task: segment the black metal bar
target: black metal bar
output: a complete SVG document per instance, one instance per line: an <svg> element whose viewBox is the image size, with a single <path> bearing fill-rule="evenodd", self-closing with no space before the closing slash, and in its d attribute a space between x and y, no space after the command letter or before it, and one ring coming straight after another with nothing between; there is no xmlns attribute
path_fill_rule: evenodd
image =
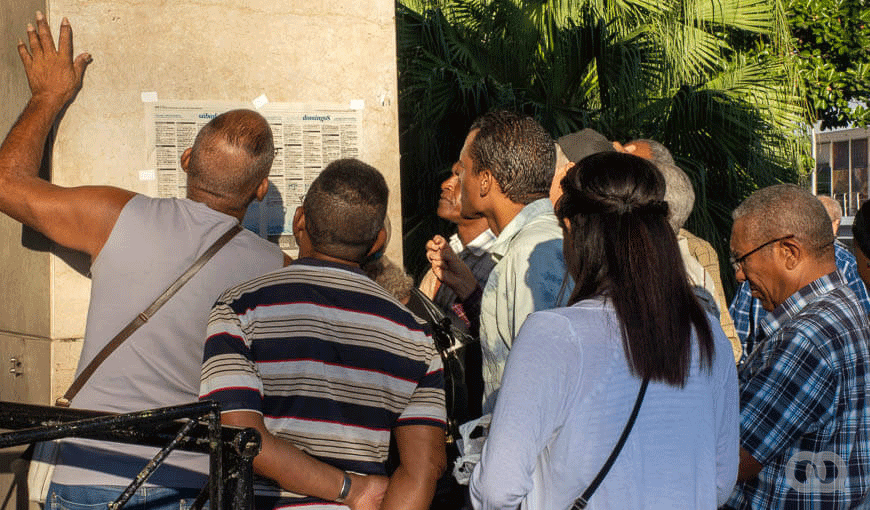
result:
<svg viewBox="0 0 870 510"><path fill-rule="evenodd" d="M39 441L51 440L69 436L84 437L91 437L95 433L106 431L113 431L126 427L134 426L146 428L152 428L173 420L183 418L196 418L208 414L216 403L205 401L190 404L122 414L115 414L92 417L56 424L50 424L43 427L29 428L8 433L0 434L0 448Z"/></svg>
<svg viewBox="0 0 870 510"><path fill-rule="evenodd" d="M84 433L75 426L74 421L97 416L103 417L122 416L85 410L68 409L12 403L0 402L0 428L25 430L14 430L0 434L0 448L50 439L42 436L33 439L35 429L34 427L67 425L64 435L158 447L162 447L174 438L183 426L182 422L169 421L161 424L136 427L133 422L126 427L92 431ZM178 449L203 453L210 453L209 424L197 423L191 432L190 437L179 444ZM221 442L226 445L232 445L238 433L244 429L237 427L225 426L221 428ZM203 414L191 413L187 418L201 418Z"/></svg>
<svg viewBox="0 0 870 510"><path fill-rule="evenodd" d="M209 497L211 483L209 482L203 487L192 505L191 504L190 510L202 510Z"/></svg>
<svg viewBox="0 0 870 510"><path fill-rule="evenodd" d="M237 435L233 442L234 449L228 449L230 455L225 464L225 469L232 469L232 479L234 483L233 509L246 509L253 508L253 460L259 452L261 439L256 430L250 428Z"/></svg>
<svg viewBox="0 0 870 510"><path fill-rule="evenodd" d="M209 482L194 502L194 508L201 509L207 499L212 510L247 510L253 506L253 459L261 449L261 437L255 429L220 425L220 406L213 402L205 401L189 404L123 414L115 414L85 410L0 402L0 428L12 429L12 432L0 433L0 448L66 437L81 437L157 447L161 449L131 484L120 498L109 507L113 510L119 510L173 450L179 449L210 454L210 471Z"/></svg>
<svg viewBox="0 0 870 510"><path fill-rule="evenodd" d="M191 420L185 424L182 429L173 440L158 452L148 463L118 498L112 503L108 504L109 510L118 510L125 505L142 484L146 481L179 443L192 429L196 422Z"/></svg>
<svg viewBox="0 0 870 510"><path fill-rule="evenodd" d="M216 510L224 510L224 487L226 481L223 462L224 458L223 444L220 440L220 411L214 408L208 415L208 434L210 442L210 475L209 480L210 508Z"/></svg>

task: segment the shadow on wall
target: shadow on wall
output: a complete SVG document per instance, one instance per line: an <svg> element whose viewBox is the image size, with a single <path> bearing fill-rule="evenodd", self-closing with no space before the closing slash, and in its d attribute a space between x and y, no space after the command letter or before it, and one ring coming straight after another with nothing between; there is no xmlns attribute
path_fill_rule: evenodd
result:
<svg viewBox="0 0 870 510"><path fill-rule="evenodd" d="M27 446L19 446L0 450L0 498L0 510L39 510L42 506L35 503L31 504L28 499L27 474L29 462L19 458Z"/></svg>
<svg viewBox="0 0 870 510"><path fill-rule="evenodd" d="M21 242L22 246L33 251L44 252L52 252L81 275L89 277L90 265L90 259L86 254L79 252L67 249L53 243L47 238L40 233L31 228L26 226L22 226ZM53 151L54 135L53 131L47 142L43 154L43 158L39 172L39 177L49 181L51 180L51 155Z"/></svg>

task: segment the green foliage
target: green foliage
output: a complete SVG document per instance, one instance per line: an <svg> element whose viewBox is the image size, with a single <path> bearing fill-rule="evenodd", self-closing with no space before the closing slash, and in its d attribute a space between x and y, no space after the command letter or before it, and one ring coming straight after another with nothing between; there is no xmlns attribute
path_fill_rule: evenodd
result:
<svg viewBox="0 0 870 510"><path fill-rule="evenodd" d="M417 274L426 267L422 249L427 239L450 228L434 218L439 185L456 159L472 119L494 107L522 111L535 117L556 137L590 126L614 141L649 137L665 144L694 182L697 199L687 228L714 243L723 263L727 261L730 212L751 190L776 182L798 180L798 160L808 150L798 128L805 117L780 0L586 0L449 0L397 4L401 144L406 266ZM746 51L757 48L762 40L766 51ZM722 277L733 274L725 263Z"/></svg>
<svg viewBox="0 0 870 510"><path fill-rule="evenodd" d="M792 0L787 7L796 50L799 56L799 73L806 91L806 100L814 112L816 118L822 122L822 129L847 126L850 122L862 127L870 124L870 111L865 106L870 100L870 8L864 0Z"/></svg>

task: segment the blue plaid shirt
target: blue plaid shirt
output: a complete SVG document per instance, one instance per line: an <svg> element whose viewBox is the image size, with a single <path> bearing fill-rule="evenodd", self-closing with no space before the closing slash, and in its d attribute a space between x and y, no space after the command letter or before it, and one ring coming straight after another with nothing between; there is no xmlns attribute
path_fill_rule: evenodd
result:
<svg viewBox="0 0 870 510"><path fill-rule="evenodd" d="M755 338L759 323L769 313L764 310L759 300L752 297L748 282L744 281L740 285L729 307L729 311L738 337L742 343L744 356L748 355L754 347ZM857 271L857 263L854 257L847 249L837 242L835 246L835 258L837 267L844 276L847 283L857 297L864 311L864 315L870 314L870 297L864 284Z"/></svg>
<svg viewBox="0 0 870 510"><path fill-rule="evenodd" d="M740 368L741 446L764 467L757 477L738 484L724 508L745 509L851 508L861 503L870 488L870 408L867 398L870 387L870 322L839 271L835 271L802 288L759 322L761 332L757 347Z"/></svg>

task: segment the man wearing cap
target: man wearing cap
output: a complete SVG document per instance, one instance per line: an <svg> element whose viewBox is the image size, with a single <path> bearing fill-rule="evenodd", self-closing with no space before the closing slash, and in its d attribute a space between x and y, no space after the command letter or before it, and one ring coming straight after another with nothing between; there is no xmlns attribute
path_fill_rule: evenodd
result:
<svg viewBox="0 0 870 510"><path fill-rule="evenodd" d="M556 158L555 172L551 183L549 195L553 206L562 194L561 181L568 169L585 157L598 152L611 152L615 150L614 145L598 132L590 128L586 129L560 137L555 144Z"/></svg>
<svg viewBox="0 0 870 510"><path fill-rule="evenodd" d="M474 122L453 170L461 186L461 215L467 218L485 217L497 238L492 248L493 257L497 261L483 289L442 238L427 242L427 255L436 277L455 291L473 325L479 324L483 362L484 392L483 413L492 411L506 360L514 337L527 316L534 311L552 308L558 305L561 297L570 295L571 285L567 282L562 249L562 231L555 217L548 195L555 167L554 143L548 133L531 117L504 111L486 113Z"/></svg>

